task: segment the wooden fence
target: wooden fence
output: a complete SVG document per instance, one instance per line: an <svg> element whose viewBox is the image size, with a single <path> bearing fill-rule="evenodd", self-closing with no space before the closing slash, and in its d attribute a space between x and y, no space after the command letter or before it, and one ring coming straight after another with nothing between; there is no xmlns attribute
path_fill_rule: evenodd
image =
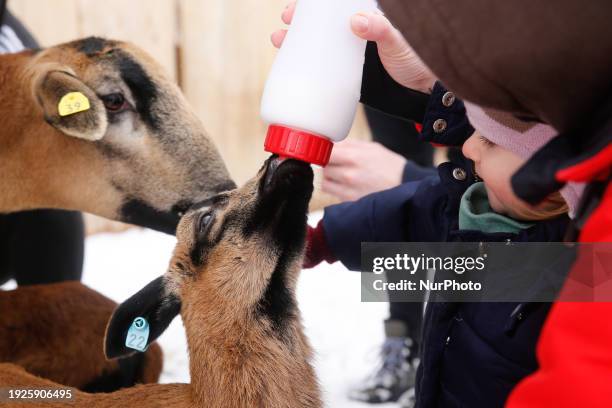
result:
<svg viewBox="0 0 612 408"><path fill-rule="evenodd" d="M159 61L177 81L216 142L233 175L238 182L242 182L254 174L266 156L262 146L266 129L259 117L260 99L267 74L276 53L269 40L270 33L281 26L280 13L289 0L24 0L9 0L9 7L34 34L44 47L90 35L95 35L131 41L145 49ZM352 137L369 138L369 133L361 112L352 133Z"/></svg>

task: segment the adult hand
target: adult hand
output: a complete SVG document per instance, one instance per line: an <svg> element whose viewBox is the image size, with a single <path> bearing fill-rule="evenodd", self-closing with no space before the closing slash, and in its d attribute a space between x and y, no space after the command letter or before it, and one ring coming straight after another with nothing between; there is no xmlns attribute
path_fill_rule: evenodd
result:
<svg viewBox="0 0 612 408"><path fill-rule="evenodd" d="M379 13L359 13L351 17L351 27L355 35L363 39L376 42L380 58L386 70L394 80L405 87L427 93L431 93L436 78L420 59L402 35L389 21L385 16ZM290 2L282 14L282 21L286 24L291 24L296 2ZM273 32L271 39L274 46L280 48L288 31L284 29Z"/></svg>
<svg viewBox="0 0 612 408"><path fill-rule="evenodd" d="M404 157L386 148L378 143L372 142L348 140L335 145L329 164L323 171L322 190L337 197L343 201L353 201L371 193L394 187L401 183L404 168L407 161Z"/></svg>

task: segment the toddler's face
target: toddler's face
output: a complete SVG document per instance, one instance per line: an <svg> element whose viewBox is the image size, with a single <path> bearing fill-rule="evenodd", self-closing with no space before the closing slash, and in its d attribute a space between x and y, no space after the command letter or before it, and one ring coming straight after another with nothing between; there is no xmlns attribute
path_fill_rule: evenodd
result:
<svg viewBox="0 0 612 408"><path fill-rule="evenodd" d="M476 132L464 143L462 151L466 157L474 161L476 173L484 182L491 206L494 211L518 219L526 219L524 214L529 214L535 209L545 210L552 204L546 200L536 207L531 206L518 198L514 193L511 186L511 177L526 161L526 160L506 149L492 143Z"/></svg>

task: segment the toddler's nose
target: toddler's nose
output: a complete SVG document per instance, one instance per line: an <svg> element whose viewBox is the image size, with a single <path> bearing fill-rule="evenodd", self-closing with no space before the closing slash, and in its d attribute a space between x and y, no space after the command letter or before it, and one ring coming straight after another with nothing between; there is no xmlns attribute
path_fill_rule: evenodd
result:
<svg viewBox="0 0 612 408"><path fill-rule="evenodd" d="M465 141L462 147L462 152L465 157L475 162L479 162L478 132L474 132L474 134Z"/></svg>

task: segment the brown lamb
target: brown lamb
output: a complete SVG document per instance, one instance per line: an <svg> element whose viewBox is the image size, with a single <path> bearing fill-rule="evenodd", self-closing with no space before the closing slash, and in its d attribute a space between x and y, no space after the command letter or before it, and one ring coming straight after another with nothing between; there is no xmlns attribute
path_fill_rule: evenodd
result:
<svg viewBox="0 0 612 408"><path fill-rule="evenodd" d="M91 392L106 392L140 383L154 383L158 381L162 368L162 349L154 342L145 353L114 360L106 360L103 349L105 330L108 321L117 305L111 300L77 281L53 284L25 286L9 291L0 291L0 320L0 362L17 364L33 374L53 381L60 384Z"/></svg>
<svg viewBox="0 0 612 408"><path fill-rule="evenodd" d="M312 350L304 333L295 296L295 286L301 267L305 237L307 207L312 193L313 172L307 164L290 160L281 162L273 156L264 166L257 176L240 189L218 195L189 213L181 220L177 233L178 242L167 273L154 281L118 307L108 325L106 341L106 354L110 357L119 357L132 353L124 345L128 328L136 317L143 317L150 323L150 342L160 335L176 314L181 313L187 336L190 360L191 384L160 384L140 385L108 394L89 394L76 391L72 406L92 408L111 407L132 407L283 408L318 407L322 405L319 387L311 364ZM0 387L57 387L52 382L34 376L12 364L0 364ZM66 402L40 402L41 407L64 407ZM21 406L11 401L8 406Z"/></svg>

